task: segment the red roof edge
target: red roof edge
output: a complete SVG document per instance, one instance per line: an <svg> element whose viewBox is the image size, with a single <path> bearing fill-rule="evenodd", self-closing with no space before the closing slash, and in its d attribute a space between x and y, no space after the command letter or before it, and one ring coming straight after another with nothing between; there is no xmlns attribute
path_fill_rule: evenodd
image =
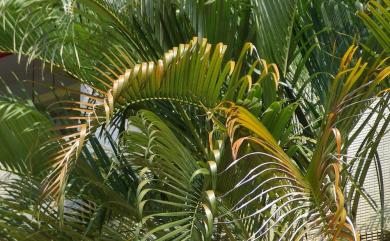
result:
<svg viewBox="0 0 390 241"><path fill-rule="evenodd" d="M7 56L11 54L9 53L4 53L0 52L0 58L6 57Z"/></svg>

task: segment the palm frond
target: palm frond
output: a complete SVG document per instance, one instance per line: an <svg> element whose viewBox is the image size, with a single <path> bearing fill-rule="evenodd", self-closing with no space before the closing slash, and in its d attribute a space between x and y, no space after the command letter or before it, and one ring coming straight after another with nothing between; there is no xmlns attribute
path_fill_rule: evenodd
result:
<svg viewBox="0 0 390 241"><path fill-rule="evenodd" d="M273 65L268 64L262 60L257 60L248 71L248 74L241 77L244 67L243 63L246 55L254 47L249 43L245 45L237 62L232 61L224 62L224 54L226 47L221 43L216 45L213 54L211 50L212 46L208 44L206 39L199 40L195 38L188 44L184 44L167 52L162 60L134 65L133 69L123 69L120 76L118 72L118 79L106 81L112 86L108 91L98 91L93 94L84 94L90 99L89 103L80 103L86 107L81 112L82 116L65 116L64 119L72 120L77 122L58 128L63 129L71 129L76 130L59 138L64 140L63 150L58 153L53 164L53 180L49 179L52 186L48 186L46 195L58 193L64 185L68 166L81 150L83 143L89 134L94 132L99 126L110 121L112 115L119 112L132 105L142 102L165 101L176 102L188 105L193 105L201 109L215 107L222 99L229 100L243 99L246 89L252 87L252 76L256 67L261 66L261 72L256 82L272 82L275 86L279 78L277 68ZM79 100L71 104L80 104ZM223 92L227 93L222 97Z"/></svg>
<svg viewBox="0 0 390 241"><path fill-rule="evenodd" d="M188 150L183 146L163 121L151 112L142 111L135 117L130 119L130 131L124 135L124 146L132 148L128 151L128 160L134 162L141 167L140 174L140 182L137 190L139 214L142 218L142 222L149 230L141 240L178 240L209 239L213 231L212 214L215 205L214 194L212 190L203 190L203 182L199 170L199 165Z"/></svg>
<svg viewBox="0 0 390 241"><path fill-rule="evenodd" d="M367 28L371 31L379 43L386 52L389 52L390 48L389 44L390 40L390 33L389 31L390 27L389 23L390 17L389 9L390 5L390 1L385 1L381 4L379 1L371 0L366 4L367 12L362 9L358 12L358 16L362 19Z"/></svg>
<svg viewBox="0 0 390 241"><path fill-rule="evenodd" d="M32 106L26 103L17 102L3 97L0 101L0 139L2 140L2 144L0 148L0 162L1 167L7 170L20 173L29 173L32 175L37 175L47 167L41 160L55 150L46 148L46 152L43 147L47 143L47 140L53 137L55 133L49 130L53 125L49 118Z"/></svg>
<svg viewBox="0 0 390 241"><path fill-rule="evenodd" d="M258 48L260 56L270 62L276 63L282 71L283 75L285 75L287 70L287 63L289 55L293 31L293 27L295 16L297 12L297 5L298 1L294 0L282 1L266 1L252 0L255 25L257 29L256 34L256 47Z"/></svg>

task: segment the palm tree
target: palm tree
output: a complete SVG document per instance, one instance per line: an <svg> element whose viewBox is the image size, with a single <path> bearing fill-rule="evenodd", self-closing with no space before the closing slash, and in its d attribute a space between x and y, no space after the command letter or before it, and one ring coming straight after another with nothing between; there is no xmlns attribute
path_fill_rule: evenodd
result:
<svg viewBox="0 0 390 241"><path fill-rule="evenodd" d="M49 87L53 90L63 89L68 93L47 106L21 98L5 87L0 100L0 168L10 176L0 186L0 234L3 240L294 240L321 238L332 240L358 240L355 222L359 201L371 198L362 188L372 158L390 120L385 114L389 104L390 1L284 0L61 0L1 0L0 5L0 52L12 53L27 57L29 61L40 60L45 68L65 74L76 83L88 87L81 90L59 85ZM369 122L372 129L359 144L359 150L351 157L348 150ZM374 202L373 207L382 210Z"/></svg>

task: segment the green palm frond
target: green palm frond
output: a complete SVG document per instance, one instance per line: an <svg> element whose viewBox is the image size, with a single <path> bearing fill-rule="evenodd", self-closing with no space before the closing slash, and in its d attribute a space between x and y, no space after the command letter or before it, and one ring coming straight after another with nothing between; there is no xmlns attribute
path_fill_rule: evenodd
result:
<svg viewBox="0 0 390 241"><path fill-rule="evenodd" d="M202 179L197 175L197 171L200 167L189 151L183 146L167 126L157 116L150 112L146 111L141 111L138 116L131 119L131 125L130 130L136 128L137 131L125 133L123 147L130 147L128 160L134 162L141 167L143 167L140 171L140 182L137 191L139 212L143 223L150 229L141 240L190 240L203 238L208 239L212 233L212 217L210 217L212 208L210 205L214 205L215 200L210 200L211 204L207 202L207 197L215 195L210 191L204 191L202 185Z"/></svg>
<svg viewBox="0 0 390 241"><path fill-rule="evenodd" d="M46 153L44 150L43 145L48 145L47 140L54 137L55 133L48 130L54 126L50 119L42 113L38 111L35 107L25 103L16 102L16 100L2 99L0 102L0 139L2 140L2 144L0 148L0 158L2 168L16 172L21 173L37 175L48 166L40 161L46 156L49 155L55 150L46 148Z"/></svg>
<svg viewBox="0 0 390 241"><path fill-rule="evenodd" d="M109 78L106 82L112 86L107 92L92 86L97 91L95 95L85 94L90 103L82 103L86 107L81 110L81 116L69 116L63 118L75 122L59 129L72 129L76 131L58 138L65 140L63 148L55 157L53 177L45 195L58 193L64 185L68 166L81 150L86 137L101 125L110 121L112 115L121 111L130 106L140 102L165 101L176 102L188 105L193 105L201 109L214 107L222 100L236 100L244 98L245 91L255 83L270 82L277 84L279 74L276 66L267 64L264 60L257 60L250 68L247 75L242 75L241 71L245 68L244 64L245 56L254 47L249 43L245 45L237 62L232 61L224 62L224 54L226 47L221 43L216 45L213 53L211 44L208 44L206 39L199 40L195 38L188 44L184 44L167 52L162 60L134 65L133 69L123 69L121 75L116 79ZM252 82L252 75L259 65L262 72L258 75L257 80ZM81 103L77 101L71 104ZM70 109L74 107L62 107Z"/></svg>
<svg viewBox="0 0 390 241"><path fill-rule="evenodd" d="M321 0L136 0L0 0L0 51L26 56L31 61L37 59L54 71L62 71L78 84L76 88L39 83L52 90L62 90L67 93L42 111L28 101L23 101L11 94L0 97L0 168L10 179L0 182L0 239L11 240L263 240L295 240L320 238L326 240L358 240L355 224L357 212L363 198L381 215L384 228L384 204L383 173L377 168L380 202L376 202L363 187L372 162L380 166L377 149L390 123L387 112L389 103L388 13L389 1ZM350 154L351 146L357 144L357 152ZM371 129L360 139L364 128Z"/></svg>
<svg viewBox="0 0 390 241"><path fill-rule="evenodd" d="M389 52L390 48L389 41L390 43L390 27L389 23L390 19L390 14L389 10L390 6L390 2L385 0L382 4L378 1L371 0L366 4L367 12L362 9L358 12L358 16L362 19L367 28L372 32L379 43L386 52Z"/></svg>
<svg viewBox="0 0 390 241"><path fill-rule="evenodd" d="M298 1L294 0L282 1L278 0L274 1L270 1L252 0L255 25L257 29L256 34L256 47L258 48L260 56L270 62L276 63L282 71L283 75L285 75L287 70L287 63L289 55L293 31L294 18L297 12L297 7Z"/></svg>

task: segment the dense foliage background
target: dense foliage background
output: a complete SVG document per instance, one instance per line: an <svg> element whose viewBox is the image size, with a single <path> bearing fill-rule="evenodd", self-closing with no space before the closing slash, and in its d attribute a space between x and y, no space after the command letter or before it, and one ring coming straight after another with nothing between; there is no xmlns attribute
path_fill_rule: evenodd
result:
<svg viewBox="0 0 390 241"><path fill-rule="evenodd" d="M359 235L354 224L359 203L364 198L380 213L384 203L374 203L362 188L369 167L376 154L376 149L390 122L388 114L389 102L390 1L314 0L23 0L0 0L0 52L12 53L27 57L29 61L38 60L51 71L63 73L81 88L73 88L60 84L46 86L53 91L66 90L65 94L49 105L21 97L5 84L0 99L0 168L10 176L0 184L0 240L298 240L316 237L332 240L357 240ZM358 151L352 156L348 150L363 128L372 128L359 144Z"/></svg>

